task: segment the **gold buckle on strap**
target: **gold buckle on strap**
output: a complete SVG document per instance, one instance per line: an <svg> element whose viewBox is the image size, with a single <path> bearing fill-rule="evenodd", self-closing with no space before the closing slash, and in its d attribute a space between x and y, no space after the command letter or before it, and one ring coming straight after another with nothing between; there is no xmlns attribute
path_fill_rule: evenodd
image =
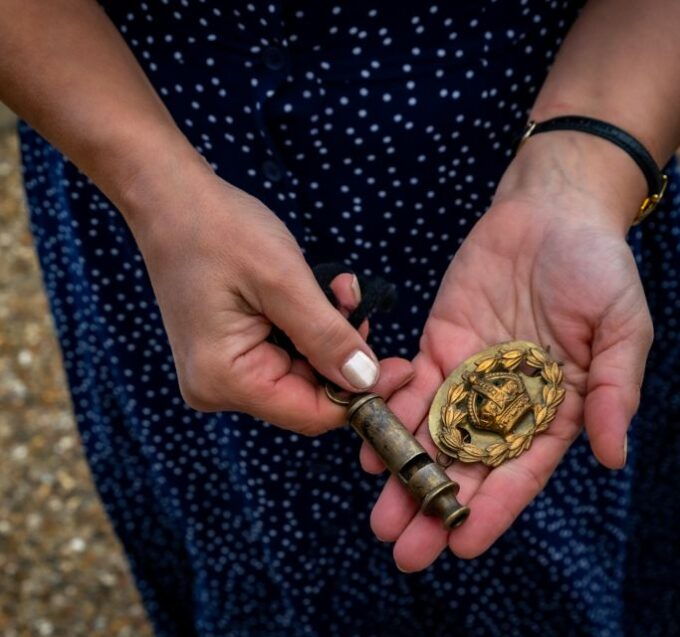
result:
<svg viewBox="0 0 680 637"><path fill-rule="evenodd" d="M636 225L642 222L650 213L654 211L657 206L662 199L666 191L668 182L668 178L666 174L662 174L662 183L660 191L645 198L641 205L640 209L632 225Z"/></svg>

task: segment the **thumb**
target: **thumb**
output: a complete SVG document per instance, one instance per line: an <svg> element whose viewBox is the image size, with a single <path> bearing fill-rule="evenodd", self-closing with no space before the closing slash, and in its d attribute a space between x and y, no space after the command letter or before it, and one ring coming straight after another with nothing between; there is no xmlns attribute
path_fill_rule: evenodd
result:
<svg viewBox="0 0 680 637"><path fill-rule="evenodd" d="M648 315L645 321L627 336L619 339L597 352L592 359L589 372L584 410L585 425L593 453L604 466L613 469L625 467L627 450L627 430L633 417L639 406L640 392L646 360L653 337L651 320Z"/></svg>
<svg viewBox="0 0 680 637"><path fill-rule="evenodd" d="M350 391L364 391L375 385L379 378L380 368L377 358L360 334L326 298L308 265L302 259L293 266L285 269L285 275L274 275L265 285L260 299L263 312L268 319L284 331L296 347L316 370L339 386Z"/></svg>

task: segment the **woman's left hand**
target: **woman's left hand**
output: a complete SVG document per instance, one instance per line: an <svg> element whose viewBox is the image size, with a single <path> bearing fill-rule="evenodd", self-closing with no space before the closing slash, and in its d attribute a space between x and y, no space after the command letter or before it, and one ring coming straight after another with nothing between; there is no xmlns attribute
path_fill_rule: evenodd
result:
<svg viewBox="0 0 680 637"><path fill-rule="evenodd" d="M616 204L570 162L557 183L552 172L545 185L529 186L515 173L504 178L493 205L473 228L447 269L422 335L419 352L414 360L415 378L391 398L389 406L434 457L436 452L428 431L427 416L431 399L447 375L467 357L495 343L523 338L550 347L552 356L563 363L566 397L549 429L536 438L531 448L522 455L492 470L481 464L454 463L446 472L461 486L459 499L471 508L470 518L460 527L447 533L439 519L419 514L417 504L394 477L390 477L372 513L372 529L381 540L395 541L394 557L401 570L416 571L427 567L447 545L456 555L470 559L484 552L506 529L543 487L585 422L593 453L606 467L622 468L626 460L626 431L638 405L646 357L652 341L652 324L635 262L624 237L627 224L611 213ZM368 472L384 469L376 455L364 444L361 463ZM521 161L526 162L548 142L546 134ZM554 160L569 163L568 151ZM603 148L596 145L594 157Z"/></svg>

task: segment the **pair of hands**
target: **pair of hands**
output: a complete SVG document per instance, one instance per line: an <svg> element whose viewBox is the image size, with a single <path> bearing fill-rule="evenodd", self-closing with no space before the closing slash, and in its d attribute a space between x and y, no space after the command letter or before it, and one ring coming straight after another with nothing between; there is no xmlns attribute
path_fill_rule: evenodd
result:
<svg viewBox="0 0 680 637"><path fill-rule="evenodd" d="M425 516L395 478L390 476L372 512L371 525L379 539L395 542L394 557L401 570L416 571L426 567L448 546L457 556L472 558L487 550L542 488L585 422L593 452L604 465L615 470L626 463L626 430L637 407L645 362L652 339L651 321L634 259L625 241L624 197L591 179L598 157L610 161L604 147L587 148L591 160L584 175L566 147L551 157L562 165L556 173L542 142L532 141L532 150L518 156L501 183L492 206L473 228L446 271L423 332L417 357L411 362L396 358L380 360L377 384L367 375L347 374L346 362L359 350L364 372L376 358L366 344L367 322L355 331L344 318L359 302L356 282L350 274L338 276L332 286L341 306L336 310L322 294L297 244L282 222L261 203L206 172L192 207L201 213L150 225L135 232L155 290L172 347L182 394L189 405L200 410L239 410L303 434L316 435L344 423L344 409L332 404L316 381L311 366L347 390L371 389L388 398L390 407L433 456L435 451L426 426L431 398L450 371L471 354L500 341L524 339L551 346L551 353L564 364L566 398L549 430L537 438L528 452L496 469L455 463L446 471L461 487L459 498L472 509L467 523L448 533L437 519ZM310 362L293 359L266 340L272 323L281 327ZM365 470L376 474L385 468L373 451L364 444L360 460ZM535 178L537 169L552 171L549 180Z"/></svg>

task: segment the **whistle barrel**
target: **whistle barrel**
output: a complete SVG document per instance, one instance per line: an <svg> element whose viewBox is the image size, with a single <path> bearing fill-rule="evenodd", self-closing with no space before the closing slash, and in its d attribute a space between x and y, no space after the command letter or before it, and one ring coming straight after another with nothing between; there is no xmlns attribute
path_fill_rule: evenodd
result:
<svg viewBox="0 0 680 637"><path fill-rule="evenodd" d="M364 394L354 397L348 407L348 421L358 434L371 445L385 463L392 474L396 475L414 497L420 502L423 513L442 518L445 528L453 528L461 524L469 515L469 509L458 502L456 496L460 486L448 477L442 468L433 461L422 446L397 418L381 397L375 394Z"/></svg>

